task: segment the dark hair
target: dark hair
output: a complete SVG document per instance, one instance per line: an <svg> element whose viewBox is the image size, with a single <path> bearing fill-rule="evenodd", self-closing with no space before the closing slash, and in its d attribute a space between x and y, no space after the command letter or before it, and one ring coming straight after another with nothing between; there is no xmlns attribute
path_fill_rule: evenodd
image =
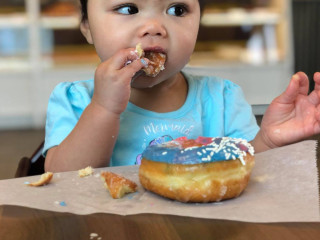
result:
<svg viewBox="0 0 320 240"><path fill-rule="evenodd" d="M86 20L87 18L88 20L87 7L87 1L89 0L80 0L80 5L81 11L82 21Z"/></svg>
<svg viewBox="0 0 320 240"><path fill-rule="evenodd" d="M82 21L86 20L87 18L88 20L87 5L88 0L80 0L80 2L81 6L80 4L81 9ZM199 1L200 9L201 13L202 13L206 0L197 0Z"/></svg>

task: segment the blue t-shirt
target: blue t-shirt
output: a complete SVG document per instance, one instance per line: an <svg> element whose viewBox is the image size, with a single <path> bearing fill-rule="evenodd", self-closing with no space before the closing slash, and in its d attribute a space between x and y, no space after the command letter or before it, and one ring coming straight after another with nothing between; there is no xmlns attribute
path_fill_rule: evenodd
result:
<svg viewBox="0 0 320 240"><path fill-rule="evenodd" d="M215 77L211 77L195 76L183 73L188 83L188 93L187 98L183 106L176 111L164 113L159 113L150 111L140 108L129 102L127 107L120 117L120 130L110 163L111 166L115 166L139 164L141 159L141 154L146 146L174 139L183 136L190 138L197 138L198 136L215 137L228 137L241 138L251 141L256 135L259 129L252 111L251 107L246 101L240 87L232 82ZM46 126L46 132L44 150L44 156L48 149L61 143L73 129L84 110L90 102L93 94L94 86L94 80L86 80L88 81L67 82L61 83L55 88L50 97L48 106Z"/></svg>

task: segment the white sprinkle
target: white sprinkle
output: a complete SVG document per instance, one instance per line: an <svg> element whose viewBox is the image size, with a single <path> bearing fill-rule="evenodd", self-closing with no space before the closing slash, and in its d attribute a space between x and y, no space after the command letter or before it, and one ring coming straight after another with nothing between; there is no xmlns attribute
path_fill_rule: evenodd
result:
<svg viewBox="0 0 320 240"><path fill-rule="evenodd" d="M194 146L196 147L189 147L184 149L185 151L192 150L197 148L199 147Z"/></svg>
<svg viewBox="0 0 320 240"><path fill-rule="evenodd" d="M209 159L205 158L200 159L203 161L209 161Z"/></svg>
<svg viewBox="0 0 320 240"><path fill-rule="evenodd" d="M251 154L252 155L254 155L254 151L253 146L243 139L236 139L227 137L223 137L221 138L212 138L212 142L206 145L206 147L196 153L201 157L203 154L207 155L200 160L205 161L209 161L213 158L216 153L222 153L227 159L231 159L235 160L238 158L244 166L245 164L244 158L247 154L247 152ZM239 144L243 145L248 149L245 151L241 150L238 145ZM184 150L190 150L195 148L197 147L191 147L187 149ZM219 144L215 143L216 139L220 140Z"/></svg>
<svg viewBox="0 0 320 240"><path fill-rule="evenodd" d="M166 155L167 153L168 152L163 152L162 155Z"/></svg>
<svg viewBox="0 0 320 240"><path fill-rule="evenodd" d="M245 161L244 161L243 157L241 157L239 158L242 164L245 165L246 165Z"/></svg>

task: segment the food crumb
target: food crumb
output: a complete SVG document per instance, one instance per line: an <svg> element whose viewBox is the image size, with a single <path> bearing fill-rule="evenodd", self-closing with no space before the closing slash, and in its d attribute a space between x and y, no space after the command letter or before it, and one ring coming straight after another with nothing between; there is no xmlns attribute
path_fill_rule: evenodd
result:
<svg viewBox="0 0 320 240"><path fill-rule="evenodd" d="M55 201L54 203L57 205L63 206L67 206L67 204L63 201Z"/></svg>
<svg viewBox="0 0 320 240"><path fill-rule="evenodd" d="M271 179L273 179L273 177L266 174L264 175L256 176L256 177L252 179L257 182L263 183Z"/></svg>
<svg viewBox="0 0 320 240"><path fill-rule="evenodd" d="M97 239L97 240L101 240L102 238L103 237L98 237L100 236L96 233L90 233L90 239L98 238Z"/></svg>
<svg viewBox="0 0 320 240"><path fill-rule="evenodd" d="M79 177L83 177L87 176L92 175L93 171L92 167L90 166L87 167L78 171Z"/></svg>
<svg viewBox="0 0 320 240"><path fill-rule="evenodd" d="M37 187L43 186L49 183L53 177L53 173L51 172L46 172L41 175L39 180L35 182L29 183L28 186Z"/></svg>

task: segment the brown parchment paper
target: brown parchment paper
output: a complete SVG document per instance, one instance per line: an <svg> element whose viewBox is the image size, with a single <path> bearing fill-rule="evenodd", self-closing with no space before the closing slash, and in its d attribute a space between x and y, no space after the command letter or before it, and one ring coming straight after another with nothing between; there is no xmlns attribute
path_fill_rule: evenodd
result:
<svg viewBox="0 0 320 240"><path fill-rule="evenodd" d="M0 205L15 205L60 212L69 212L77 214L108 213L123 215L146 213L166 214L204 218L234 220L252 222L320 222L319 211L318 175L316 164L316 141L305 141L262 153L256 155L256 162L249 185L242 195L238 198L217 203L196 204L182 203L166 199L144 190L138 179L138 166L105 168L95 169L94 175L83 178L78 177L78 172L55 173L51 184L41 187L32 187L26 186L25 182L37 181L39 176L0 181ZM106 170L121 174L134 181L138 184L138 192L130 194L119 200L112 199L105 188L99 174Z"/></svg>

